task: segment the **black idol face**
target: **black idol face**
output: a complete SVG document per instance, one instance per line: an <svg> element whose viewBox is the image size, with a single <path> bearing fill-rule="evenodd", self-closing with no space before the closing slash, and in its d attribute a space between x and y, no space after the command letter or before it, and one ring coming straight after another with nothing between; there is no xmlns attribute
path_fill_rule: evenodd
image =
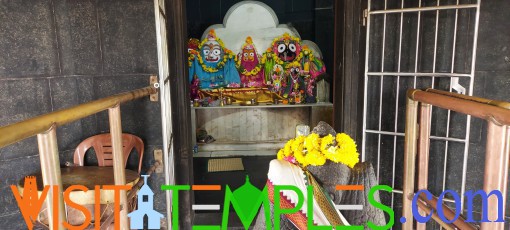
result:
<svg viewBox="0 0 510 230"><path fill-rule="evenodd" d="M289 41L291 42L280 42L276 44L277 52L279 58L285 62L291 62L296 58L297 54L298 48L297 44L293 41Z"/></svg>

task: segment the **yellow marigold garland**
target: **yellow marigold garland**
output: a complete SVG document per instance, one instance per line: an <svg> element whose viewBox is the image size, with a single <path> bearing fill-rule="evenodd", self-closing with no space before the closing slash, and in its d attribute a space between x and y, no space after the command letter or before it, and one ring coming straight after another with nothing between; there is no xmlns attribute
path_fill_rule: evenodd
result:
<svg viewBox="0 0 510 230"><path fill-rule="evenodd" d="M222 40L218 38L216 38L216 40L224 51L223 59L217 64L216 68L211 67L207 67L204 62L200 53L196 55L195 55L199 62L199 63L205 72L212 73L218 72L219 70L223 68L228 59L234 58L234 56L233 52L226 48ZM198 50L202 50L203 45L209 40L204 38L198 47ZM214 31L211 32L214 33Z"/></svg>
<svg viewBox="0 0 510 230"><path fill-rule="evenodd" d="M357 151L355 142L351 137L344 133L337 134L336 137L329 135L321 138L318 134L313 133L307 136L299 136L290 140L285 144L284 148L279 150L277 155L278 159L291 159L298 163L303 167L307 167L308 165L319 166L326 164L326 160L330 160L336 163L343 163L349 167L353 168L355 164L359 162L359 154Z"/></svg>
<svg viewBox="0 0 510 230"><path fill-rule="evenodd" d="M247 71L242 65L241 67L241 59L237 58L237 55L236 58L236 66L240 73L246 76L254 76L258 74L261 71L262 67L262 62L259 62L251 71Z"/></svg>

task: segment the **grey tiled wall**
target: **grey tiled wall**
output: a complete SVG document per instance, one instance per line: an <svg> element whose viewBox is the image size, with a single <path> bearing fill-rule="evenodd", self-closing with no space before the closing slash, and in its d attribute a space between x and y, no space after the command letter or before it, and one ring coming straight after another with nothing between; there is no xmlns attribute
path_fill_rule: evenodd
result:
<svg viewBox="0 0 510 230"><path fill-rule="evenodd" d="M157 73L157 61L153 1L149 0L114 0L110 1L72 0L26 0L18 1L0 0L0 126L14 123L35 116L126 91L148 86L149 76ZM9 186L18 182L24 175L38 171L40 167L36 141L34 137L0 149L0 227L7 229L24 229L25 225ZM145 155L143 163L145 170L153 160L152 151L162 145L159 103L151 102L146 98L121 106L123 132L139 135L145 143ZM89 136L109 131L107 113L103 112L58 128L57 133L61 164L72 160L72 153L79 142ZM164 211L164 194L156 192L155 205L158 210ZM159 187L163 180L161 175L154 175L153 186Z"/></svg>

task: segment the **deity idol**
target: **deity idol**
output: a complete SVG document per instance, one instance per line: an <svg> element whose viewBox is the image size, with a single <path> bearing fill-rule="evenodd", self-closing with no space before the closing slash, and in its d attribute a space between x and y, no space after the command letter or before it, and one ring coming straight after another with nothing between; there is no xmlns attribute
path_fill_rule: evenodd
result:
<svg viewBox="0 0 510 230"><path fill-rule="evenodd" d="M225 87L238 87L240 83L240 77L235 65L234 54L229 50L225 48L221 39L217 38L214 30L210 30L208 35L206 37L200 44L198 48L199 50L198 54L193 54L192 62L189 71L189 81L192 82L194 78L193 76L196 75L200 83L200 89L207 89Z"/></svg>
<svg viewBox="0 0 510 230"><path fill-rule="evenodd" d="M272 84L271 82L272 87L272 91L278 94L279 95L281 95L282 90L286 85L285 77L283 68L281 65L277 64L273 66Z"/></svg>
<svg viewBox="0 0 510 230"><path fill-rule="evenodd" d="M301 103L302 101L304 85L304 80L302 76L301 67L299 63L297 62L293 62L288 65L288 69L286 72L288 76L288 81L286 89L284 96L286 98L292 98L294 99L296 103Z"/></svg>
<svg viewBox="0 0 510 230"><path fill-rule="evenodd" d="M198 48L200 42L198 39L194 38L190 38L188 42L188 64L190 68L195 58L199 53ZM195 99L199 99L199 86L200 88L198 76L195 74L192 79L190 86L190 99L193 100Z"/></svg>
<svg viewBox="0 0 510 230"><path fill-rule="evenodd" d="M302 78L295 82L302 82L304 77L310 78L307 82L309 82L308 91L315 95L313 88L318 76L326 71L323 61L314 56L312 51L306 46L302 46L300 39L286 33L281 36L274 39L270 48L263 54L262 62L264 63L265 77L266 82L271 81L274 74L275 65L281 65L287 76L292 77L297 67L299 70L299 74L295 73ZM302 96L299 92L293 91L287 87L287 93L294 93L295 95ZM288 79L287 83L292 84L292 80ZM299 85L304 88L304 82Z"/></svg>
<svg viewBox="0 0 510 230"><path fill-rule="evenodd" d="M259 57L257 53L251 37L247 37L246 41L237 57L237 65L239 72L241 76L241 85L244 87L264 87L264 70L262 69L262 65L259 61Z"/></svg>

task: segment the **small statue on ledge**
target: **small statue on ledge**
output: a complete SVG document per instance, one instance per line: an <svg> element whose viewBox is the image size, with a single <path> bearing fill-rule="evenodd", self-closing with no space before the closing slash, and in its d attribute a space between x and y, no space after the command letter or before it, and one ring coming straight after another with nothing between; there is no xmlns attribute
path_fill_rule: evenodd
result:
<svg viewBox="0 0 510 230"><path fill-rule="evenodd" d="M196 74L193 77L193 79L190 86L190 100L199 99L199 90L200 82Z"/></svg>
<svg viewBox="0 0 510 230"><path fill-rule="evenodd" d="M285 78L284 71L282 66L278 64L275 64L273 68L272 82L271 85L272 86L271 90L276 93L276 94L281 95L282 89L286 86L286 82L284 78Z"/></svg>
<svg viewBox="0 0 510 230"><path fill-rule="evenodd" d="M293 98L295 103L301 103L302 101L301 99L303 96L304 83L301 71L301 67L299 63L295 62L288 64L288 72L287 70L288 77L288 81L285 94L284 95L285 98Z"/></svg>

